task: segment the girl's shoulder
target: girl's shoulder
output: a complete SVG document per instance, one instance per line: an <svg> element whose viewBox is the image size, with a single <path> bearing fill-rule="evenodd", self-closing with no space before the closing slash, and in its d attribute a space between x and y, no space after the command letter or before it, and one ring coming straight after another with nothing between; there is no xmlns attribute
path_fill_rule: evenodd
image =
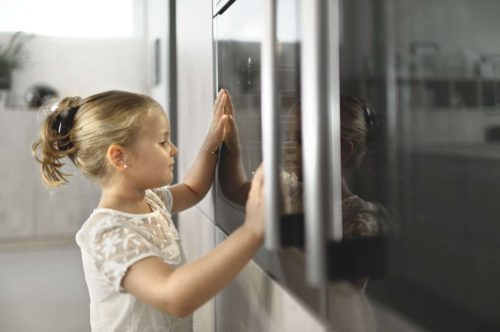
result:
<svg viewBox="0 0 500 332"><path fill-rule="evenodd" d="M169 213L172 211L173 201L173 197L171 192L168 186L167 186L162 187L148 190L146 190L146 198L153 202L161 208L162 208L166 209Z"/></svg>
<svg viewBox="0 0 500 332"><path fill-rule="evenodd" d="M82 225L75 237L76 243L83 249L87 251L95 244L96 239L102 239L104 234L111 235L125 232L130 233L134 232L133 224L139 224L149 218L154 217L160 212L157 210L144 214L136 214L128 213L108 208L96 208Z"/></svg>
<svg viewBox="0 0 500 332"><path fill-rule="evenodd" d="M97 234L101 233L122 227L127 222L134 219L139 218L139 215L135 215L107 208L96 208L82 225L76 234L76 243L83 249L87 249L95 237L96 238Z"/></svg>
<svg viewBox="0 0 500 332"><path fill-rule="evenodd" d="M378 235L381 231L381 225L383 221L381 217L381 210L379 205L365 200L356 195L354 195L347 198L342 201L342 208L343 230L344 235L349 237L368 236L373 236Z"/></svg>
<svg viewBox="0 0 500 332"><path fill-rule="evenodd" d="M342 205L343 209L367 210L375 209L376 205L371 202L367 201L356 195L352 195L342 200Z"/></svg>

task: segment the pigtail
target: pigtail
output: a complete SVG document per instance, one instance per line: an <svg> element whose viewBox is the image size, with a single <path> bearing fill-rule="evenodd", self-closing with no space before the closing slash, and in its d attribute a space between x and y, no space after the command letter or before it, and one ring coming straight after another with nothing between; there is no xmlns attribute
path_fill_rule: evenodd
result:
<svg viewBox="0 0 500 332"><path fill-rule="evenodd" d="M54 111L49 113L42 124L40 132L40 137L32 146L33 157L41 164L41 175L44 184L49 187L59 187L69 182L68 179L69 174L63 172L62 167L66 164L61 160L65 157L69 157L73 162L77 147L72 141L71 130L75 121L75 114L81 102L81 98L76 97L65 98L58 103Z"/></svg>

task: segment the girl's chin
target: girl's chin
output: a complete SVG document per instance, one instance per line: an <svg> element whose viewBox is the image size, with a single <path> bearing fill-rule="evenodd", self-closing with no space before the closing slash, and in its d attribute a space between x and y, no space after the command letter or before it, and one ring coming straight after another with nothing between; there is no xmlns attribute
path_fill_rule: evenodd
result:
<svg viewBox="0 0 500 332"><path fill-rule="evenodd" d="M173 181L173 174L170 174L167 178L165 182L164 186L166 185L170 185Z"/></svg>

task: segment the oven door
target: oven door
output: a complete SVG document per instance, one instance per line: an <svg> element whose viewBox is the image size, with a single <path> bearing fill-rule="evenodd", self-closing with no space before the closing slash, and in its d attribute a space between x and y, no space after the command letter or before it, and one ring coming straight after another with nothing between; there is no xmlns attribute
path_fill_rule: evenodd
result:
<svg viewBox="0 0 500 332"><path fill-rule="evenodd" d="M223 146L220 153L215 190L215 221L217 226L228 235L245 222L245 205L248 189L244 184L251 180L255 170L263 161L264 148L271 145L263 141L263 131L265 120L262 115L263 74L262 46L265 42L266 24L264 1L237 0L214 15L215 85L214 97L220 88L228 89L234 105L240 140L240 148L239 155L233 155ZM279 165L278 175L279 193L278 217L271 219L278 224L278 245L287 249L273 249L261 248L254 259L257 264L282 285L290 290L317 312L320 311L321 293L317 288L308 286L305 280L305 262L302 248L304 244L304 220L301 183L302 177L299 94L300 96L300 59L298 13L299 2L295 0L279 0L277 4L276 13L275 66L275 105L274 114L277 120L274 127L279 132L277 145ZM240 164L235 166L234 160L239 160ZM270 178L266 177L266 187Z"/></svg>
<svg viewBox="0 0 500 332"><path fill-rule="evenodd" d="M244 222L245 188L233 188L238 183L251 180L253 173L263 159L263 150L266 145L263 141L262 95L261 56L265 22L263 1L235 1L220 10L214 18L215 75L217 91L222 88L229 90L234 105L240 140L240 148L239 155L243 169L232 167L230 161L233 156L228 156L231 152L223 147L221 152L216 189L216 223L225 232L229 234ZM277 17L287 17L287 20L277 20L276 69L276 107L273 111L277 115L276 130L279 134L277 146L279 146L279 194L278 219L284 219L297 226L303 210L299 185L301 178L299 85L299 52L297 14L298 1L279 1ZM303 232L290 226L280 240L285 243L290 243L303 241Z"/></svg>
<svg viewBox="0 0 500 332"><path fill-rule="evenodd" d="M301 20L311 27L316 19L300 10L301 2L297 0L259 1L237 0L217 11L214 16L215 86L214 96L221 87L229 91L234 105L240 140L239 154L233 154L224 145L221 150L215 189L215 220L218 227L228 235L243 223L245 218L245 205L248 183L259 164L274 159L274 169L265 168L267 190L274 180L277 184L277 199L272 202L278 205L273 213L266 215L266 238L277 240L259 251L255 261L279 281L292 290L319 312L324 312L325 293L323 288L328 280L347 279L382 275L385 267L384 239L358 237L342 239L342 219L340 165L340 134L338 91L315 87L318 77L311 77L310 72L326 73L329 59L325 57L325 64L309 58L311 48L329 45L338 55L338 42L326 43L321 40L315 45L301 43ZM326 79L339 83L338 70ZM305 31L314 35L325 31ZM267 3L276 3L275 8L269 8ZM314 104L314 98L321 99L322 103ZM331 20L330 24L338 24L338 20ZM278 227L268 227L271 222ZM271 136L266 130L273 129ZM329 102L332 93L336 96ZM305 192L310 200L304 198Z"/></svg>

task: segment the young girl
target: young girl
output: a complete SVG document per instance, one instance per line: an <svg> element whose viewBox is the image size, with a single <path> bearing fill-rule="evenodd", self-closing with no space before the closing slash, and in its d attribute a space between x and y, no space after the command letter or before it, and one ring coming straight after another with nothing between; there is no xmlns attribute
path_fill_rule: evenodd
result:
<svg viewBox="0 0 500 332"><path fill-rule="evenodd" d="M263 179L261 167L256 171L246 206L247 214L245 223L224 242L202 258L187 264L178 234L171 220L171 215L193 206L205 196L213 180L218 148L225 138L231 140L232 109L226 107L227 95L222 89L215 102L212 125L194 162L182 183L169 186L173 178L174 158L178 150L170 140L170 126L167 116L159 104L147 96L123 91L108 91L83 99L75 97L61 100L54 111L49 114L42 125L41 136L33 146L34 155L41 165L42 178L48 186L59 186L68 182L67 175L61 170L63 157L69 158L85 175L94 180L102 190L101 201L76 234L76 241L81 249L83 265L90 298L90 314L92 331L192 331L191 313L212 297L232 280L253 256L263 242Z"/></svg>

